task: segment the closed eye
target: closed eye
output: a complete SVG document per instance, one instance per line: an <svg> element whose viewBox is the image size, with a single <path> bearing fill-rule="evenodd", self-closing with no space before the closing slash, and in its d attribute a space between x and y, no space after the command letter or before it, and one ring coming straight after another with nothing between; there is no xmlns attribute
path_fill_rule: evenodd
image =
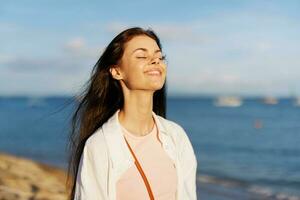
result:
<svg viewBox="0 0 300 200"><path fill-rule="evenodd" d="M166 56L163 56L158 59L162 60L165 60L166 58ZM146 59L148 57L144 57L138 56L140 57L135 57L137 58Z"/></svg>
<svg viewBox="0 0 300 200"><path fill-rule="evenodd" d="M165 60L166 58L166 56L163 56L159 59L161 60Z"/></svg>

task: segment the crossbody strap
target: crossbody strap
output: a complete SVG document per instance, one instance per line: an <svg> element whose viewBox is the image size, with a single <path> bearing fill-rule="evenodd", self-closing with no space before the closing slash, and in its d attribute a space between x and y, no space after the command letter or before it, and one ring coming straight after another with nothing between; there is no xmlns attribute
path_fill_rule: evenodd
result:
<svg viewBox="0 0 300 200"><path fill-rule="evenodd" d="M126 142L128 147L129 147L130 151L133 156L135 160L135 164L141 175L146 186L150 199L150 200L154 200L154 196L151 189L150 185L144 172L134 153L126 139L124 135L124 137Z"/></svg>

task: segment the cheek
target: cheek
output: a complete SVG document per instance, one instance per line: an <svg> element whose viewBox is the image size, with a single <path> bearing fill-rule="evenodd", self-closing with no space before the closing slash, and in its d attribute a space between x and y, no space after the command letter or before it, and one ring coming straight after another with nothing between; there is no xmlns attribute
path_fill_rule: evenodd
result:
<svg viewBox="0 0 300 200"><path fill-rule="evenodd" d="M132 62L130 63L129 64L127 69L127 73L128 77L132 78L130 79L139 78L143 72L144 67L143 64L136 62Z"/></svg>
<svg viewBox="0 0 300 200"><path fill-rule="evenodd" d="M126 73L125 77L126 75L125 81L129 84L135 84L136 82L140 82L143 78L144 80L144 72L145 68L144 64L139 63L135 62L130 62L132 63L128 63L125 73Z"/></svg>

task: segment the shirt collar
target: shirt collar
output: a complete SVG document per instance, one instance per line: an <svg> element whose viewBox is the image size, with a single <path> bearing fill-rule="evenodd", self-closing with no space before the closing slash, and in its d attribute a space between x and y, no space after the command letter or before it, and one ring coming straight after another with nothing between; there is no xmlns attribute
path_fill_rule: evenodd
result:
<svg viewBox="0 0 300 200"><path fill-rule="evenodd" d="M117 109L113 115L102 125L102 129L108 145L108 149L110 154L111 154L111 158L113 161L113 166L115 163L117 167L121 167L124 163L126 163L134 161L130 152L124 139L121 127L119 123L118 113L120 112L120 109ZM166 129L162 123L161 120L160 116L156 115L157 114L153 111L152 110L152 115L158 128L159 134L161 133L167 135L167 133Z"/></svg>

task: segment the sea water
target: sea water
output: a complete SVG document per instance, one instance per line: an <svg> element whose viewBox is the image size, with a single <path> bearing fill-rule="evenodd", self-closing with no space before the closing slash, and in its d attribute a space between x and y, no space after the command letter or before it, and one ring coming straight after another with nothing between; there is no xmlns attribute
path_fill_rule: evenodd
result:
<svg viewBox="0 0 300 200"><path fill-rule="evenodd" d="M268 195L277 193L300 196L300 107L293 106L293 100L288 98L282 99L275 105L264 104L259 98L244 98L242 105L235 107L221 107L214 105L214 97L169 97L167 101L167 118L176 122L184 128L192 143L198 160L198 182L210 184L222 186L222 190L232 186L240 192L246 191ZM1 97L0 102L0 150L20 156L24 156L44 163L67 168L67 143L70 126L71 115L75 109L73 104L65 104L72 99L68 97Z"/></svg>

